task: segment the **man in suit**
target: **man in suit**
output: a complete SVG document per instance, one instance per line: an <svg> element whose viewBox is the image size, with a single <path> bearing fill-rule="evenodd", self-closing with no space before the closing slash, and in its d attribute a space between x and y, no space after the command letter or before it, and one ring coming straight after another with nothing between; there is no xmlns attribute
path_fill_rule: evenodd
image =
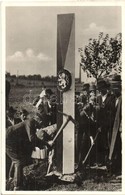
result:
<svg viewBox="0 0 125 195"><path fill-rule="evenodd" d="M107 157L109 150L111 139L112 131L115 115L115 95L113 94L111 94L110 88L110 84L106 82L106 81L102 79L97 82L97 88L100 94L99 95L97 98L97 103L98 107L97 112L97 120L98 126L102 127L101 128L101 132L98 138L98 143L97 141L98 147L98 151L100 155L99 156L100 159L99 160L101 164L105 164L105 162L107 159Z"/></svg>
<svg viewBox="0 0 125 195"><path fill-rule="evenodd" d="M40 148L44 146L42 145L47 145L49 148L49 143L51 146L51 143L46 141L44 138L44 136L42 140L36 136L36 129L39 129L40 127L40 120L39 116L35 116L34 118L29 118L25 120L25 121L15 125L8 128L6 132L6 150L7 154L11 159L14 166L14 190L22 190L23 186L23 167L31 163L31 154L35 147L37 146Z"/></svg>
<svg viewBox="0 0 125 195"><path fill-rule="evenodd" d="M86 104L84 104L83 108L81 110L80 114L80 118L82 122L81 128L82 127L80 131L82 131L81 134L81 139L82 139L80 144L79 161L79 169L83 168L82 167L82 162L84 159L92 143L96 133L96 114L95 110L96 96L96 87L95 85L91 83L89 86L87 95L86 99L87 98Z"/></svg>
<svg viewBox="0 0 125 195"><path fill-rule="evenodd" d="M85 83L83 86L82 90L79 97L78 101L75 102L75 120L79 123L79 127L77 128L76 137L76 162L79 164L78 167L79 168L81 169L81 145L83 137L84 131L85 121L80 115L80 114L84 107L88 102L89 85L89 83Z"/></svg>
<svg viewBox="0 0 125 195"><path fill-rule="evenodd" d="M43 120L43 127L45 127L56 123L56 116L57 112L56 107L56 97L52 90L50 89L46 89L45 92L45 94L41 103L42 104L38 106L40 107L38 108L42 116Z"/></svg>
<svg viewBox="0 0 125 195"><path fill-rule="evenodd" d="M6 128L7 128L16 124L20 123L21 121L21 119L16 117L15 116L17 110L15 109L11 106L10 106L7 111L6 116ZM11 171L10 170L12 169L11 162L12 164L10 157L9 159L8 155L6 155L6 178L10 178L11 177L10 173L11 175Z"/></svg>

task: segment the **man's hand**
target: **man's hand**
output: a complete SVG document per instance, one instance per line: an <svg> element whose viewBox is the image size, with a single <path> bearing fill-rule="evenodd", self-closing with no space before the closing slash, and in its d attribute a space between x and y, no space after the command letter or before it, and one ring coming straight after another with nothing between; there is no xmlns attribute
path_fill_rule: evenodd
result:
<svg viewBox="0 0 125 195"><path fill-rule="evenodd" d="M53 141L51 140L52 141L48 141L48 144L51 148L53 145Z"/></svg>

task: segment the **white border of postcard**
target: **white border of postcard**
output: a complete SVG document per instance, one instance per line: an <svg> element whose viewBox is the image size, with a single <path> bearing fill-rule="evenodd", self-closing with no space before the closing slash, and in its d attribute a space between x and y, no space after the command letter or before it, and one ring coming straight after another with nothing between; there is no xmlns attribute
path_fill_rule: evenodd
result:
<svg viewBox="0 0 125 195"><path fill-rule="evenodd" d="M5 7L8 6L121 6L122 8L122 27L123 41L122 45L123 45L122 62L122 67L124 67L125 67L125 55L124 56L123 54L125 54L125 2L124 0L107 0L103 1L87 0L74 0L66 1L68 0L60 1L62 0L55 1L52 0L48 1L36 1L38 2L32 1L1 1L0 8L0 15L1 13L0 22L0 61L2 65L1 67L0 65L0 84L1 86L0 91L2 95L0 97L1 102L0 106L1 110L0 115L1 123L1 131L0 135L1 139L1 148L0 146L1 152L1 163L0 170L1 174L0 187L1 191L0 193L4 195L7 194L12 194L10 195L19 194L24 194L22 195L30 194L28 195L35 194L108 194L117 194L115 195L121 194L125 194L125 168L123 165L122 177L123 175L122 182L122 190L121 192L97 191L75 191L73 192L69 191L63 192L65 191L47 191L49 192L41 191L15 191L17 192L11 191L6 191L5 188L5 176L4 172L5 168L5 129L5 94L5 63ZM125 69L123 68L122 69L122 93L123 97L122 114L123 133L122 134L123 140L125 139L125 133L124 129L125 125L125 116L124 112L125 104L125 84L124 86L125 80ZM125 152L125 143L123 142L123 148L122 152L123 156L123 164L125 164L125 160L124 156Z"/></svg>

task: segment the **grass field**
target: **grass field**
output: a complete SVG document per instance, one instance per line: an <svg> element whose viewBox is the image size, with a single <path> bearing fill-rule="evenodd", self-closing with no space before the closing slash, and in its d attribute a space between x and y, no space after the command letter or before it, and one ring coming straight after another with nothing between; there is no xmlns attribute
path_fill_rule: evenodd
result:
<svg viewBox="0 0 125 195"><path fill-rule="evenodd" d="M17 109L23 108L32 109L32 104L34 100L41 92L41 87L20 87L22 88L18 87L12 87L10 93L9 98L9 102L10 106L12 106ZM56 88L51 88L53 92L56 92Z"/></svg>

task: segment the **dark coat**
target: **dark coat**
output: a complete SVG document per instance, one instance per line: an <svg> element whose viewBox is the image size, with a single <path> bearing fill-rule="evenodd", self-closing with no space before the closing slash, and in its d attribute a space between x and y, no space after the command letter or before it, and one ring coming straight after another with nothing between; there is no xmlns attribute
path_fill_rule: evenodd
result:
<svg viewBox="0 0 125 195"><path fill-rule="evenodd" d="M10 122L8 118L6 120L6 128L9 128L7 127L13 126L11 122ZM19 123L22 122L20 118L14 118L14 125Z"/></svg>
<svg viewBox="0 0 125 195"><path fill-rule="evenodd" d="M11 86L9 81L7 79L6 82L6 98L7 100L10 92Z"/></svg>
<svg viewBox="0 0 125 195"><path fill-rule="evenodd" d="M98 119L97 119L101 127L108 128L112 128L114 121L116 109L115 106L115 96L113 94L109 93L108 93L106 98L104 102L102 102L102 98L101 95L97 97L97 107L98 107L97 111L97 115Z"/></svg>
<svg viewBox="0 0 125 195"><path fill-rule="evenodd" d="M97 103L98 107L97 112L97 118L98 126L102 127L101 128L101 132L98 138L98 142L99 146L98 147L100 151L104 150L108 152L110 146L111 140L111 138L113 127L115 116L116 111L115 104L115 96L113 94L109 93L108 93L106 98L104 102L102 102L102 97L100 96L97 97Z"/></svg>
<svg viewBox="0 0 125 195"><path fill-rule="evenodd" d="M43 101L39 107L39 110L41 114L43 123L43 127L45 127L56 123L57 122L56 117L57 119L57 108L56 101L53 97L53 100L52 98L50 102L49 100L50 106L49 108L48 101Z"/></svg>
<svg viewBox="0 0 125 195"><path fill-rule="evenodd" d="M41 148L41 147L44 143L44 141L40 140L36 135L37 124L35 120L33 119L27 119L25 121L15 125L8 128L7 127L6 136L6 148L8 149L12 149L14 153L16 153L18 155L30 155L33 149L37 146Z"/></svg>
<svg viewBox="0 0 125 195"><path fill-rule="evenodd" d="M6 87L5 95L6 97L6 109L10 108L9 107L9 96L11 87L10 82L6 80L6 85L5 83Z"/></svg>

